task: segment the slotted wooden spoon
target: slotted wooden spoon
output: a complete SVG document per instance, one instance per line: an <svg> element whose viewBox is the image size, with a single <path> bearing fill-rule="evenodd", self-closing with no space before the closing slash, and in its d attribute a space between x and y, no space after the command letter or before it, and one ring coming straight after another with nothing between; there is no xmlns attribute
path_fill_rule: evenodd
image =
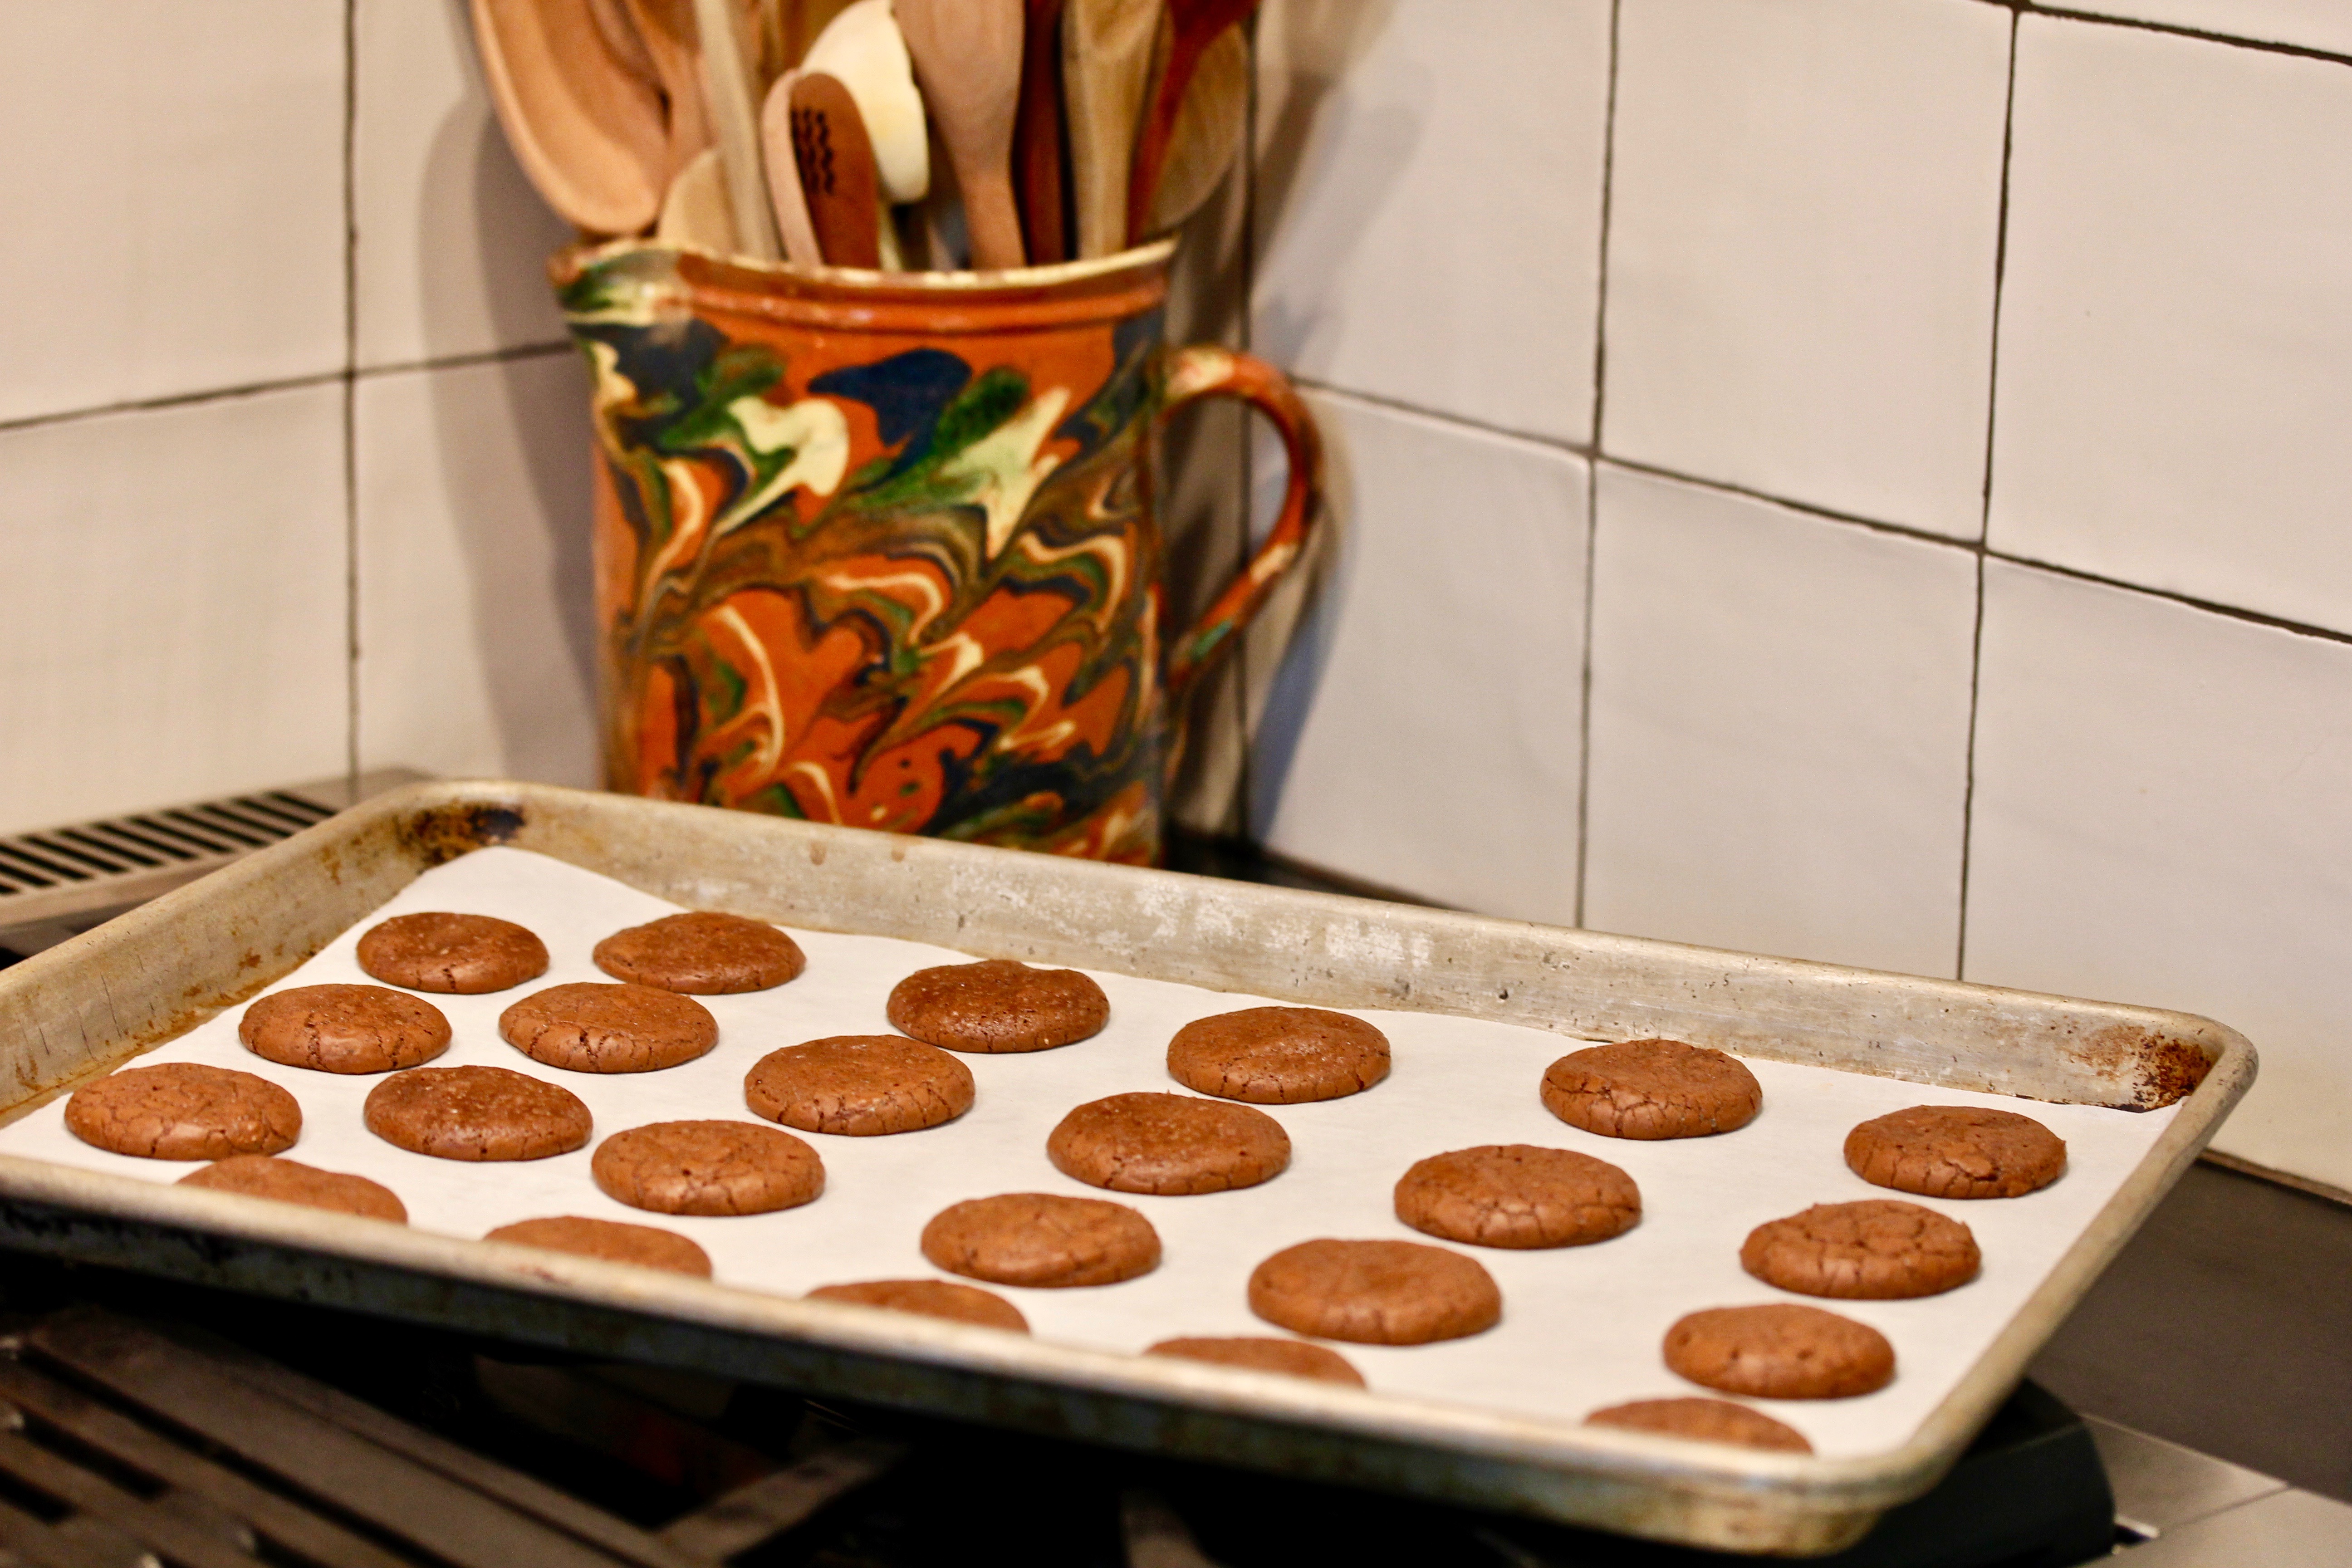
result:
<svg viewBox="0 0 2352 1568"><path fill-rule="evenodd" d="M802 72L790 88L789 116L794 158L816 241L824 261L831 266L876 268L881 265L879 237L880 187L872 145L855 100L845 85L829 74Z"/></svg>

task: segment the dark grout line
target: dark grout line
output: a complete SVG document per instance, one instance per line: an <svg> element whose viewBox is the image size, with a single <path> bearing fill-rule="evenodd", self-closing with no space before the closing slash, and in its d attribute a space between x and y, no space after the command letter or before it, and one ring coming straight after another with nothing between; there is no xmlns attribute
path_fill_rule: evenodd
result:
<svg viewBox="0 0 2352 1568"><path fill-rule="evenodd" d="M1575 825L1576 883L1572 909L1574 925L1584 926L1588 875L1594 629L1596 586L1599 463L1588 458L1579 728L1578 785ZM1592 403L1590 449L1599 451L1605 390L1608 250L1612 211L1622 0L1611 0L1609 64L1596 281Z"/></svg>
<svg viewBox="0 0 2352 1568"><path fill-rule="evenodd" d="M342 371L341 428L346 562L346 781L351 798L357 799L361 767L359 509L357 473L358 441L356 406L359 320L358 280L359 237L356 206L356 146L358 69L357 0L345 0L343 28L345 81L341 153L344 216L344 362Z"/></svg>
<svg viewBox="0 0 2352 1568"><path fill-rule="evenodd" d="M1822 521L1833 521L1937 546L1971 552L1981 550L1981 542L1959 538L1908 525L1892 523L1793 500L1723 480L1696 476L1649 463L1601 454L1593 460L1617 468L1740 497Z"/></svg>
<svg viewBox="0 0 2352 1568"><path fill-rule="evenodd" d="M340 384L347 378L347 370L338 369L270 381L198 390L0 420L0 435L121 415L173 409L214 402L224 402Z"/></svg>
<svg viewBox="0 0 2352 1568"><path fill-rule="evenodd" d="M565 339L447 355L428 357L421 360L395 362L358 367L355 373L358 379L364 380L378 377L442 370L467 368L492 363L520 361L574 352L570 339Z"/></svg>
<svg viewBox="0 0 2352 1568"><path fill-rule="evenodd" d="M2256 625L2315 640L2352 647L2352 633L2319 626L2201 598L2175 591L2149 586L2031 557L1989 549L1982 552L1986 559L2177 605L2228 619Z"/></svg>
<svg viewBox="0 0 2352 1568"><path fill-rule="evenodd" d="M2024 16L2035 16L2135 31L2156 33L2255 52L2312 59L2332 64L2352 65L2352 55L2315 47L2220 33L2184 26L2034 4L2011 7Z"/></svg>
<svg viewBox="0 0 2352 1568"><path fill-rule="evenodd" d="M1597 454L1580 444L1454 413L1432 409L1392 397L1326 383L1285 368L1284 373L1296 386L1376 407L1433 420L1492 436L1547 447L1591 460Z"/></svg>

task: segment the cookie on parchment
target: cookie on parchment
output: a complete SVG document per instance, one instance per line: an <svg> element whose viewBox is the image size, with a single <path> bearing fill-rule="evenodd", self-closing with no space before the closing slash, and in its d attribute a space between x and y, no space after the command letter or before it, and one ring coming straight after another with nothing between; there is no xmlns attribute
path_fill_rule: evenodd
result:
<svg viewBox="0 0 2352 1568"><path fill-rule="evenodd" d="M1697 1397L1677 1397L1637 1401L1593 1411L1584 1418L1583 1425L1627 1429L1767 1449L1805 1453L1813 1452L1810 1441L1796 1430L1752 1408L1727 1401Z"/></svg>
<svg viewBox="0 0 2352 1568"><path fill-rule="evenodd" d="M805 969L805 955L792 937L770 924L739 916L711 911L688 911L615 932L598 942L592 954L597 966L618 980L675 992L702 994L739 994L772 988L794 979Z"/></svg>
<svg viewBox="0 0 2352 1568"><path fill-rule="evenodd" d="M809 1292L807 1299L850 1302L1025 1333L1030 1331L1026 1318L1010 1302L992 1292L953 1282L922 1279L902 1279L856 1282L822 1287Z"/></svg>
<svg viewBox="0 0 2352 1568"><path fill-rule="evenodd" d="M239 1040L257 1056L282 1065L342 1074L372 1074L417 1066L444 1053L451 1040L451 1026L440 1010L419 997L378 985L328 984L290 988L261 998L247 1007L238 1025Z"/></svg>
<svg viewBox="0 0 2352 1568"><path fill-rule="evenodd" d="M980 1054L1021 1053L1046 1049L1083 1040L1099 1033L1109 1020L1108 1000L1096 982L1077 970L1036 968L1014 961L992 960L926 968L901 979L887 998L887 1016L892 1026L919 1040L942 1048Z"/></svg>
<svg viewBox="0 0 2352 1568"><path fill-rule="evenodd" d="M412 990L446 994L477 994L504 990L544 973L550 963L547 948L536 934L516 923L490 916L442 912L425 912L394 917L380 923L362 935L356 948L357 963L373 978Z"/></svg>
<svg viewBox="0 0 2352 1568"><path fill-rule="evenodd" d="M370 1131L402 1149L437 1158L471 1162L535 1161L584 1147L593 1129L587 1106L567 1089L504 1068L468 1066L411 1068L385 1079L370 1092L363 1105L363 1121Z"/></svg>
<svg viewBox="0 0 2352 1568"><path fill-rule="evenodd" d="M999 1284L1044 1288L1069 1288L1114 1284L1151 1271L1160 1260L1160 1242L1151 1225L1133 1208L1108 1201L1045 1194L1009 1194L960 1202L934 1216L921 1231L920 1247L929 1261L949 1272Z"/></svg>
<svg viewBox="0 0 2352 1568"><path fill-rule="evenodd" d="M1381 1082L1391 1071L1391 1049L1385 1036L1375 1026L1349 1015L1318 1008L1265 1006L1216 1015L1187 1024L1171 1041L1166 1060L1171 1076L1189 1089L1219 1098L1261 1104L1286 1104L1326 1100L1357 1093Z"/></svg>
<svg viewBox="0 0 2352 1568"><path fill-rule="evenodd" d="M1847 1318L1809 1306L1779 1303L1706 1310L1685 1315L1669 1329L1663 1345L1665 1364L1679 1376L1722 1392L1764 1398L1809 1399L1850 1397L1874 1393L1892 1381L1896 1364L1893 1348L1878 1331Z"/></svg>
<svg viewBox="0 0 2352 1568"><path fill-rule="evenodd" d="M326 1171L290 1160L258 1154L238 1154L210 1163L181 1178L175 1184L253 1195L336 1212L405 1224L407 1216L404 1205L391 1190L373 1181L358 1175Z"/></svg>
<svg viewBox="0 0 2352 1568"><path fill-rule="evenodd" d="M1960 1199L2015 1197L2036 1190L2056 1180L2066 1168L2066 1145L2039 1121L2017 1113L1986 1108L1919 1105L1864 1121L1851 1130L1843 1147L1846 1163L1858 1175L1875 1185L1936 1197Z"/></svg>
<svg viewBox="0 0 2352 1568"><path fill-rule="evenodd" d="M484 1239L541 1247L617 1262L629 1263L705 1279L712 1277L712 1263L704 1249L689 1238L664 1229L583 1216L567 1215L529 1219L497 1227L485 1235Z"/></svg>
<svg viewBox="0 0 2352 1568"><path fill-rule="evenodd" d="M772 1051L754 1065L745 1078L746 1103L756 1115L803 1131L853 1136L884 1135L929 1129L960 1117L974 1104L975 1086L970 1068L940 1048L898 1036L847 1036L818 1039Z"/></svg>
<svg viewBox="0 0 2352 1568"><path fill-rule="evenodd" d="M671 991L636 984L572 983L542 989L512 1004L499 1016L499 1034L509 1044L544 1065L582 1072L625 1073L658 1070L696 1059L713 1048L719 1035L715 1018L701 1004Z"/></svg>
<svg viewBox="0 0 2352 1568"><path fill-rule="evenodd" d="M1342 1356L1326 1347L1302 1341L1263 1336L1182 1337L1162 1341L1148 1347L1144 1354L1197 1361L1255 1371L1271 1372L1361 1388L1367 1385L1360 1373Z"/></svg>
<svg viewBox="0 0 2352 1568"><path fill-rule="evenodd" d="M1661 1140L1718 1134L1746 1126L1761 1110L1761 1087L1745 1065L1724 1052L1663 1038L1603 1044L1573 1052L1550 1065L1539 1087L1542 1102L1559 1120L1596 1134L1634 1140Z"/></svg>
<svg viewBox="0 0 2352 1568"><path fill-rule="evenodd" d="M1903 1299L1939 1294L1975 1279L1982 1263L1979 1247L1968 1226L1917 1205L1891 1200L1866 1200L1832 1205L1820 1205L1755 1228L1739 1252L1742 1268L1751 1276L1781 1289L1812 1296L1848 1299Z"/></svg>
<svg viewBox="0 0 2352 1568"><path fill-rule="evenodd" d="M1200 1194L1249 1187L1269 1180L1288 1166L1292 1148L1286 1131L1272 1117L1244 1105L1162 1092L1120 1094L1081 1105L1066 1115L1049 1137L1046 1152L1056 1168L1076 1180L1114 1191L1166 1195Z"/></svg>
<svg viewBox="0 0 2352 1568"><path fill-rule="evenodd" d="M1397 1217L1413 1228L1447 1240L1490 1247L1528 1249L1584 1245L1614 1237L1640 1222L1642 1200L1633 1179L1617 1166L1577 1152L1517 1144L1483 1146L1440 1154L1417 1162L1395 1185L1393 1199Z"/></svg>
<svg viewBox="0 0 2352 1568"><path fill-rule="evenodd" d="M250 1073L193 1063L172 1062L121 1069L76 1089L63 1112L66 1127L84 1142L112 1152L163 1160L217 1161L237 1154L273 1154L294 1145L299 1135L303 1121L297 1100L280 1086Z"/></svg>
<svg viewBox="0 0 2352 1568"><path fill-rule="evenodd" d="M1260 1263L1248 1281L1248 1305L1256 1316L1296 1333L1365 1343L1407 1345L1464 1337L1483 1331L1500 1321L1502 1306L1500 1291L1486 1270L1475 1260L1447 1249L1404 1241L1317 1239L1288 1247Z"/></svg>
<svg viewBox="0 0 2352 1568"><path fill-rule="evenodd" d="M659 1122L630 1129L604 1140L592 1157L591 1173L599 1188L618 1202L652 1212L704 1215L745 1215L787 1209L812 1202L824 1191L824 1174L821 1158L808 1143L772 1126L747 1121L709 1120Z"/></svg>

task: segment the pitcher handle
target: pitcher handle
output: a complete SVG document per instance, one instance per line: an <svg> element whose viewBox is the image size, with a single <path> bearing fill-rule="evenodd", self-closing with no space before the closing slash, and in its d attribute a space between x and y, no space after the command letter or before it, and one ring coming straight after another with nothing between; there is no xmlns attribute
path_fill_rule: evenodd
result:
<svg viewBox="0 0 2352 1568"><path fill-rule="evenodd" d="M1253 355L1215 345L1195 345L1173 351L1168 362L1160 417L1202 396L1234 396L1265 415L1284 443L1289 467L1284 504L1265 542L1193 626L1171 644L1167 656L1165 685L1171 712L1177 712L1192 684L1212 666L1262 608L1276 584L1299 560L1319 517L1323 491L1322 447L1317 426L1300 396L1281 372Z"/></svg>

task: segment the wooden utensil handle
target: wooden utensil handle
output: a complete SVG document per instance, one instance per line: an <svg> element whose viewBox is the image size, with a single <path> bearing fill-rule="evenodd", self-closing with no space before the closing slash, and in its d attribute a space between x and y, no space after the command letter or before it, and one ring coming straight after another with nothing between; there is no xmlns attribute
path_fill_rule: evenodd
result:
<svg viewBox="0 0 2352 1568"><path fill-rule="evenodd" d="M1228 652L1238 635L1261 610L1276 584L1298 562L1321 519L1323 492L1322 444L1313 416L1282 372L1255 356L1212 344L1173 350L1169 358L1160 417L1202 396L1233 396L1267 416L1285 447L1289 469L1284 502L1266 540L1198 621L1170 646L1165 686L1172 711L1193 683Z"/></svg>

